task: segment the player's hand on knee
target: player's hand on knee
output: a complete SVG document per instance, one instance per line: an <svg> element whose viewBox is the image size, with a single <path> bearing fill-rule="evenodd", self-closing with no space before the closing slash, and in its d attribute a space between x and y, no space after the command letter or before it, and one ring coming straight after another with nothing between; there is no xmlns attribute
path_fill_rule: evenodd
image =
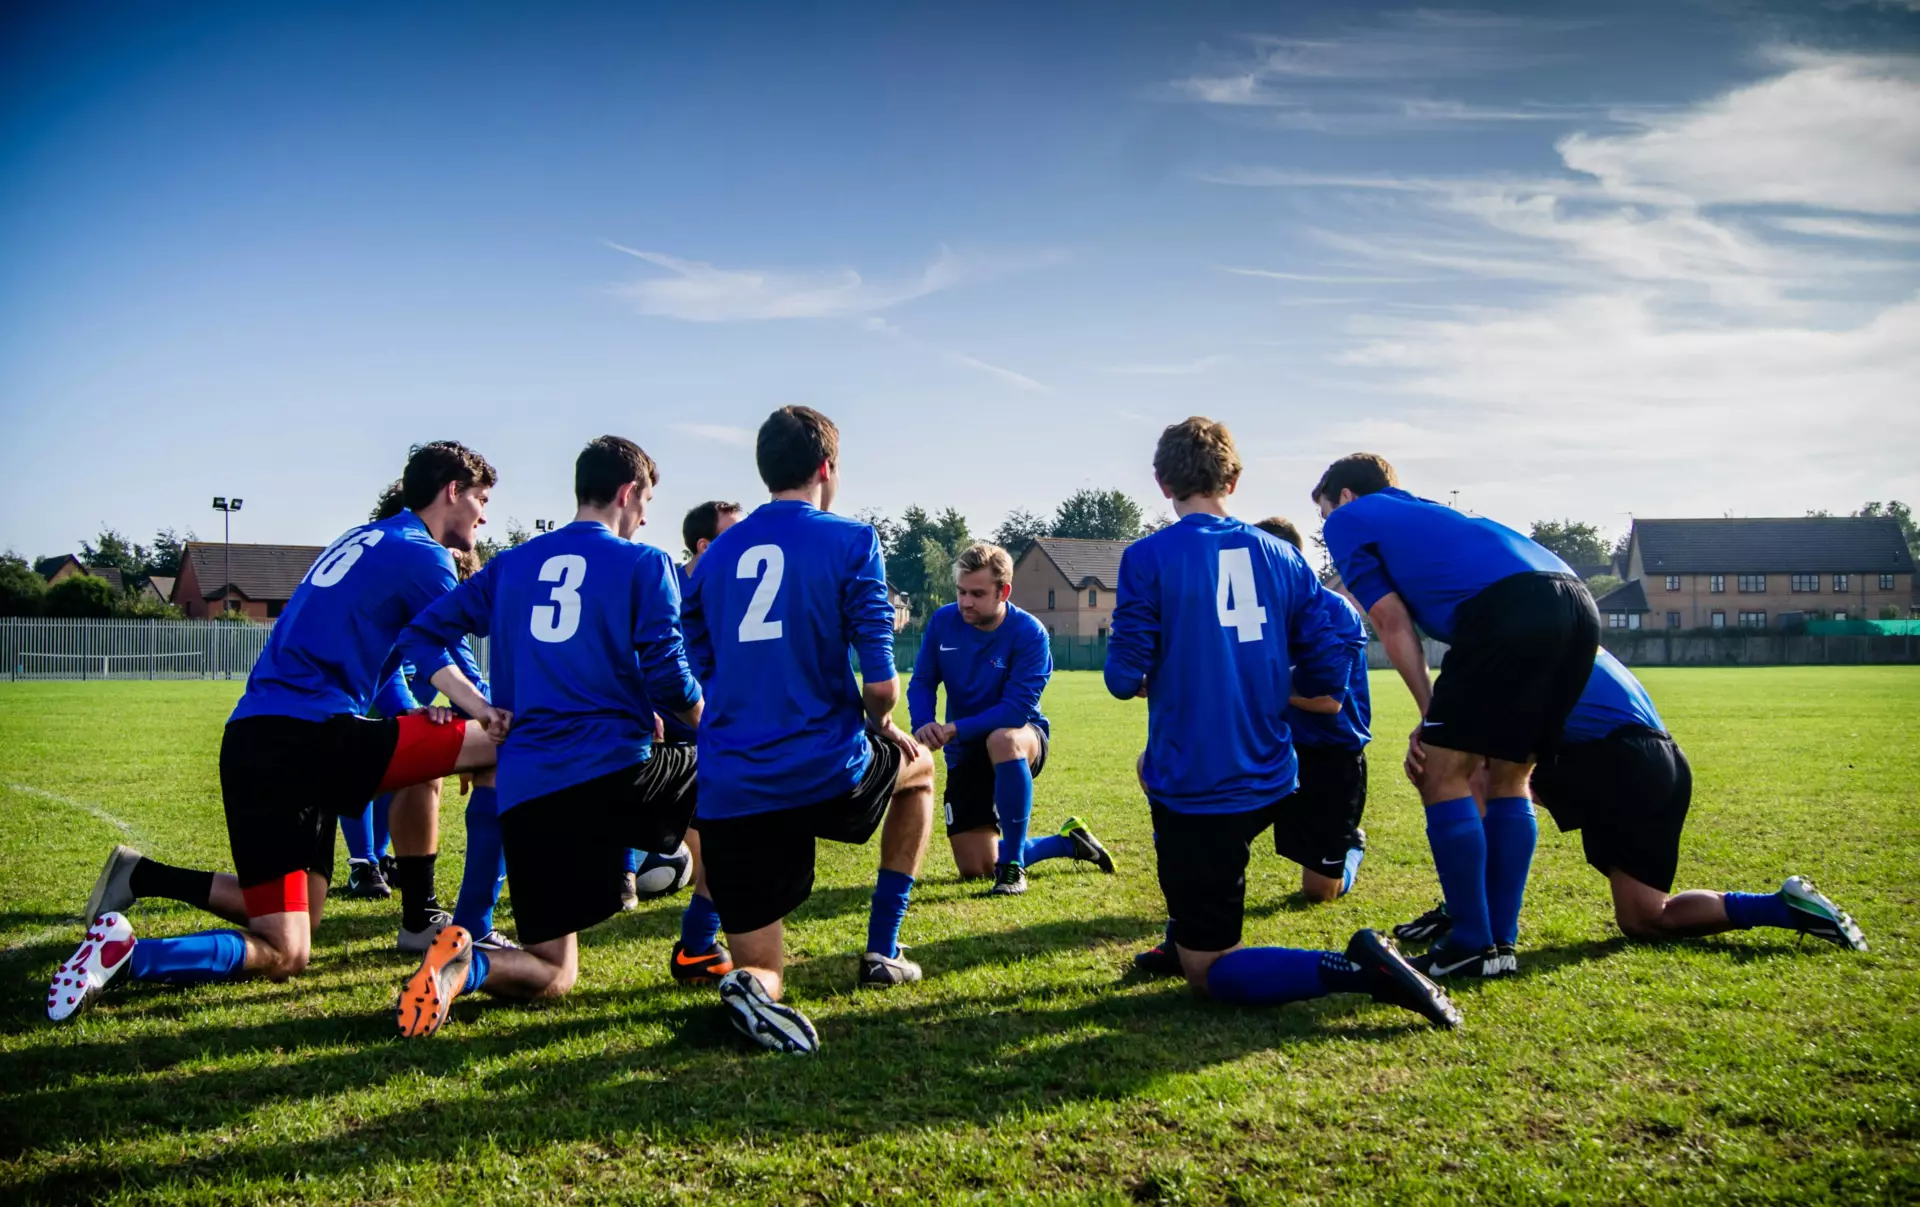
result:
<svg viewBox="0 0 1920 1207"><path fill-rule="evenodd" d="M1410 782L1417 787L1420 785L1425 765L1425 753L1421 740L1422 726L1416 725L1409 737L1407 753L1403 765L1405 773Z"/></svg>
<svg viewBox="0 0 1920 1207"><path fill-rule="evenodd" d="M497 743L504 741L511 726L512 714L507 710L489 706L475 717L489 737Z"/></svg>
<svg viewBox="0 0 1920 1207"><path fill-rule="evenodd" d="M890 716L877 723L869 722L870 731L891 742L899 748L907 760L912 761L920 759L925 753L924 747L911 735L899 729Z"/></svg>
<svg viewBox="0 0 1920 1207"><path fill-rule="evenodd" d="M944 728L939 722L930 722L914 731L913 738L930 750L939 750L945 745Z"/></svg>

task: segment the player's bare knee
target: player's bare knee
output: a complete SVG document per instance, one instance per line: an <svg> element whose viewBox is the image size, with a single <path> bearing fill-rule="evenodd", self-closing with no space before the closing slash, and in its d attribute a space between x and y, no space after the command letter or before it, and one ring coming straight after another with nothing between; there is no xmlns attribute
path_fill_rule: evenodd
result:
<svg viewBox="0 0 1920 1207"><path fill-rule="evenodd" d="M922 747L916 756L904 762L896 780L896 799L899 794L931 788L934 781L934 765L932 754Z"/></svg>
<svg viewBox="0 0 1920 1207"><path fill-rule="evenodd" d="M1303 880L1301 893L1310 903L1319 904L1331 903L1341 896L1339 883L1323 877L1314 877Z"/></svg>
<svg viewBox="0 0 1920 1207"><path fill-rule="evenodd" d="M1025 744L1022 739L1022 731L1004 728L994 730L988 735L986 746L990 760L995 763L1010 762L1025 756Z"/></svg>

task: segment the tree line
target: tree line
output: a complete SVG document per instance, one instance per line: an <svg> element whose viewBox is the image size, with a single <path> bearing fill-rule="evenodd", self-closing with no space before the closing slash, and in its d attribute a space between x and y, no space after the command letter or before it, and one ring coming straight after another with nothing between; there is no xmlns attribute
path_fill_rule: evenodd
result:
<svg viewBox="0 0 1920 1207"><path fill-rule="evenodd" d="M73 618L106 618L181 619L182 611L145 593L143 589L153 576L176 577L180 571L186 543L197 538L191 530L183 535L168 527L158 531L150 544L141 544L105 525L93 541L83 541L75 557L84 567L119 570L123 587L117 591L106 577L76 574L51 585L34 567L43 558L31 563L14 551L0 552L0 616L43 616Z"/></svg>

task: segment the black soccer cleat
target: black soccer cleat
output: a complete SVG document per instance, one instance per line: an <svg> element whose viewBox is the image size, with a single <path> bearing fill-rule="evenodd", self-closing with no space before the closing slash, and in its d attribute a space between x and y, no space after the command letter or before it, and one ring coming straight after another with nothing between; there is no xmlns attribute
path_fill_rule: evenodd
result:
<svg viewBox="0 0 1920 1207"><path fill-rule="evenodd" d="M1514 944L1506 943L1496 943L1496 952L1499 957L1501 966L1500 975L1512 975L1518 972L1517 948Z"/></svg>
<svg viewBox="0 0 1920 1207"><path fill-rule="evenodd" d="M1434 981L1449 979L1490 979L1504 975L1509 969L1497 947L1490 946L1480 951L1457 951L1444 943L1437 943L1426 953L1412 958L1408 963L1420 973Z"/></svg>
<svg viewBox="0 0 1920 1207"><path fill-rule="evenodd" d="M1461 1025L1461 1015L1441 987L1424 975L1402 954L1388 937L1373 929L1362 929L1351 938L1345 953L1347 960L1358 968L1364 980L1365 990L1375 1001L1398 1006L1421 1015L1436 1027L1455 1028Z"/></svg>
<svg viewBox="0 0 1920 1207"><path fill-rule="evenodd" d="M1152 947L1133 956L1134 970L1144 975L1158 977L1172 977L1184 975L1177 949L1164 939Z"/></svg>
<svg viewBox="0 0 1920 1207"><path fill-rule="evenodd" d="M996 865L994 882L987 894L993 896L1008 896L1024 894L1029 886L1025 870L1022 865L1013 863L1000 863Z"/></svg>
<svg viewBox="0 0 1920 1207"><path fill-rule="evenodd" d="M1083 820L1076 816L1067 819L1059 833L1074 845L1074 860L1094 863L1104 874L1113 875L1117 870L1110 853L1091 831Z"/></svg>
<svg viewBox="0 0 1920 1207"><path fill-rule="evenodd" d="M1453 920L1448 912L1444 900L1433 908L1412 921L1394 926L1392 930L1393 937L1400 943L1433 943L1449 933L1453 926Z"/></svg>
<svg viewBox="0 0 1920 1207"><path fill-rule="evenodd" d="M391 897L392 890L378 863L368 860L350 860L348 881L344 892L350 898L361 900L383 900Z"/></svg>

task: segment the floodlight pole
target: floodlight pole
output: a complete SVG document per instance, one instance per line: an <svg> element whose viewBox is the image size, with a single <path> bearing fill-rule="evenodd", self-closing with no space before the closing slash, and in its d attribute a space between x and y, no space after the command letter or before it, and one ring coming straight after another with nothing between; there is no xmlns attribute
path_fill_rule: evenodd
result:
<svg viewBox="0 0 1920 1207"><path fill-rule="evenodd" d="M232 513L242 509L243 499L236 497L230 499L223 496L218 496L213 499L213 508L223 513L223 613L231 611L231 540L230 519Z"/></svg>

